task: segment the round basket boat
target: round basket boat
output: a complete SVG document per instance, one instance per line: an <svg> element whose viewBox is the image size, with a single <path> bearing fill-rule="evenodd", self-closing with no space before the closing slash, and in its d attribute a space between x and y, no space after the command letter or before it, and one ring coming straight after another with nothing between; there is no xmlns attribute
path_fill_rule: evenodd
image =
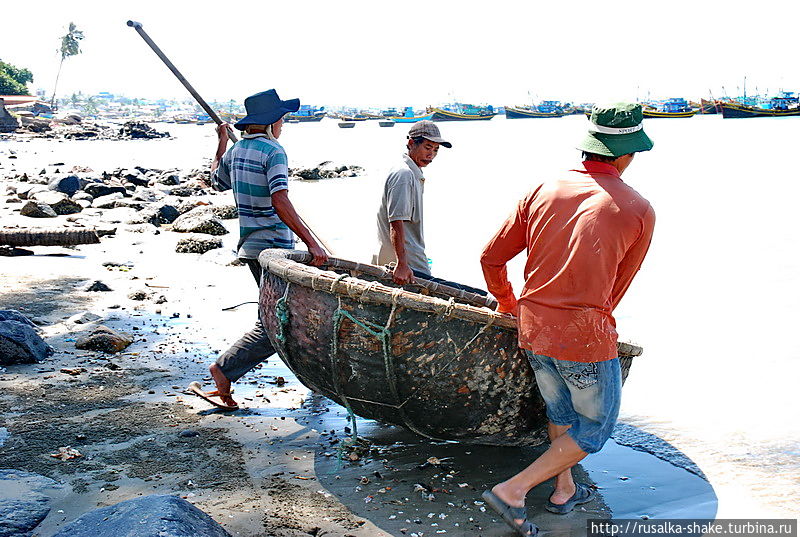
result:
<svg viewBox="0 0 800 537"><path fill-rule="evenodd" d="M304 385L342 405L356 415L402 426L428 438L491 445L519 446L540 444L547 439L545 408L526 357L518 346L515 320L511 316L495 312L496 302L490 298L418 278L414 284L400 287L393 283L389 269L331 257L324 267L309 266L311 256L307 252L281 249L264 250L258 259L263 270L259 298L259 313L264 327L281 359ZM633 358L643 351L632 344L618 344L624 381Z"/></svg>

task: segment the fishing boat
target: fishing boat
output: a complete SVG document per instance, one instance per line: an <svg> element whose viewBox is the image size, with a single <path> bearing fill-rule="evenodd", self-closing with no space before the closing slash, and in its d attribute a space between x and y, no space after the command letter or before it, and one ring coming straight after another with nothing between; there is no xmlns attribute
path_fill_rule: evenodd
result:
<svg viewBox="0 0 800 537"><path fill-rule="evenodd" d="M309 105L301 105L297 112L291 113L285 116L288 122L320 122L326 115L325 107L317 107Z"/></svg>
<svg viewBox="0 0 800 537"><path fill-rule="evenodd" d="M777 117L800 116L800 105L798 101L798 96L793 92L783 91L779 95L768 100L755 105L751 104L744 104L740 102L720 102L723 118Z"/></svg>
<svg viewBox="0 0 800 537"><path fill-rule="evenodd" d="M709 100L701 98L699 112L704 115L721 113L720 101L715 99Z"/></svg>
<svg viewBox="0 0 800 537"><path fill-rule="evenodd" d="M682 98L671 98L664 101L652 103L646 103L643 105L642 114L644 118L687 118L692 117L697 113L697 109L692 109L687 101Z"/></svg>
<svg viewBox="0 0 800 537"><path fill-rule="evenodd" d="M403 115L388 116L388 119L400 123L414 123L423 120L431 120L433 116L433 113L428 112L421 114L416 114L412 107L406 107L404 111Z"/></svg>
<svg viewBox="0 0 800 537"><path fill-rule="evenodd" d="M515 318L495 312L495 300L423 279L399 288L392 281L390 269L331 257L323 267L311 267L309 252L268 248L258 256L262 270L258 315L280 358L305 386L345 407L349 413L406 428L428 438L498 446L538 445L547 439L545 405L535 384L535 377L527 359L518 346ZM631 344L619 343L623 379L627 377L633 358L643 350Z"/></svg>
<svg viewBox="0 0 800 537"><path fill-rule="evenodd" d="M355 126L355 122L351 121L342 121L338 122L338 127L341 128L352 128Z"/></svg>
<svg viewBox="0 0 800 537"><path fill-rule="evenodd" d="M479 106L462 103L457 103L450 105L446 105L442 107L430 107L428 110L432 115L432 121L465 121L488 120L492 119L496 114L492 106Z"/></svg>
<svg viewBox="0 0 800 537"><path fill-rule="evenodd" d="M543 101L537 105L525 106L505 106L505 114L507 119L536 118L540 118L563 117L571 113L558 101Z"/></svg>
<svg viewBox="0 0 800 537"><path fill-rule="evenodd" d="M396 123L395 121L391 120L379 120L379 126L382 127L393 127Z"/></svg>

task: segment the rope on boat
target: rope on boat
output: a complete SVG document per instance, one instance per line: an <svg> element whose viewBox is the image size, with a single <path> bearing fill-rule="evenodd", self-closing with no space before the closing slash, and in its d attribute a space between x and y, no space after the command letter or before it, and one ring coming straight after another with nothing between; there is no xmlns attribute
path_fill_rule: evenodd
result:
<svg viewBox="0 0 800 537"><path fill-rule="evenodd" d="M280 343L285 345L286 341L286 327L288 326L289 318L289 310L287 302L288 294L291 283L287 280L285 291L282 297L276 301L275 310L277 321L277 331L276 338Z"/></svg>

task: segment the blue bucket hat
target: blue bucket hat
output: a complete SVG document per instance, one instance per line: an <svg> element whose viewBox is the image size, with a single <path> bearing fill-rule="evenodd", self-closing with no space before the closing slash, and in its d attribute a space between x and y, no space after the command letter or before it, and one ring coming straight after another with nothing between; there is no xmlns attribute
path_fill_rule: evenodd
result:
<svg viewBox="0 0 800 537"><path fill-rule="evenodd" d="M276 122L287 113L296 112L300 106L300 100L296 98L283 101L279 97L275 89L271 89L266 91L255 94L245 99L245 107L247 115L233 126L242 131L248 125L270 125Z"/></svg>

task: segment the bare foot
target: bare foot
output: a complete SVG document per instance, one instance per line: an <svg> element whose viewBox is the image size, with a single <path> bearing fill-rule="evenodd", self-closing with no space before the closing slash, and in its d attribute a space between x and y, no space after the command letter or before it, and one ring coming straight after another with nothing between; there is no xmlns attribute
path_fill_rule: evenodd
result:
<svg viewBox="0 0 800 537"><path fill-rule="evenodd" d="M231 382L224 374L218 364L214 363L209 367L209 371L215 383L217 391L221 394L230 394L231 386ZM220 400L225 404L231 406L238 406L238 403L229 395L220 395Z"/></svg>

